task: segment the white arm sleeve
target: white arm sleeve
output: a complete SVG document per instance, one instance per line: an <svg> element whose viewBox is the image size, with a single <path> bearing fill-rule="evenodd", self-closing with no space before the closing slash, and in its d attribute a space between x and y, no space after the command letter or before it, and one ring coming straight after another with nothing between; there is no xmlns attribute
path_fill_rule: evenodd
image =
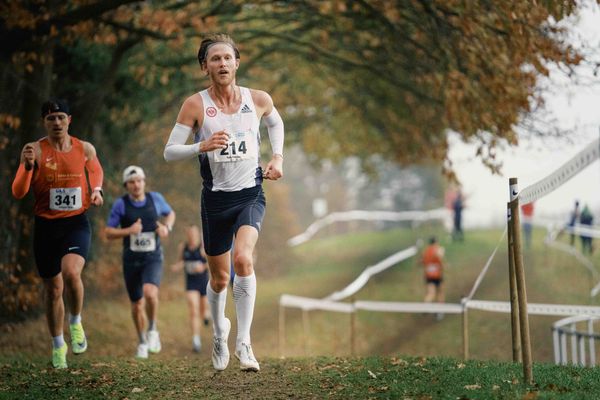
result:
<svg viewBox="0 0 600 400"><path fill-rule="evenodd" d="M273 154L283 155L284 133L284 125L283 121L275 107L274 106L270 114L263 117L266 125L272 149Z"/></svg>
<svg viewBox="0 0 600 400"><path fill-rule="evenodd" d="M164 150L163 156L166 161L174 161L189 158L199 154L199 144L197 143L186 145L186 143L192 131L192 128L182 124L176 123L170 135Z"/></svg>

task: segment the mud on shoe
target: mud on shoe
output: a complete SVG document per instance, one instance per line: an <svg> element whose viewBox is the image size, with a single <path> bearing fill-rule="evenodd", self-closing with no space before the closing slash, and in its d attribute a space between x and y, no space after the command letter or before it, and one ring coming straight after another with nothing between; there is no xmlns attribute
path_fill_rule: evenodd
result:
<svg viewBox="0 0 600 400"><path fill-rule="evenodd" d="M212 362L215 369L220 371L225 370L229 362L230 355L227 343L231 327L231 323L229 319L225 318L225 323L224 334L221 338L214 337L213 339Z"/></svg>

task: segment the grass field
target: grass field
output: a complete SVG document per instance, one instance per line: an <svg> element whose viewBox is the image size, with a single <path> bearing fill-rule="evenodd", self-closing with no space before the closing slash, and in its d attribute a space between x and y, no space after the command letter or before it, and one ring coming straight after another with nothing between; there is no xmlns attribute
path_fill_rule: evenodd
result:
<svg viewBox="0 0 600 400"><path fill-rule="evenodd" d="M531 388L520 384L521 366L511 364L510 324L508 315L471 311L469 319L471 361L462 361L461 316L448 316L438 323L431 316L360 312L357 316L357 357L350 357L349 315L315 311L309 314L310 336L305 338L301 312L290 308L286 312L284 359L279 358L277 322L279 296L284 293L320 298L346 286L365 268L435 232L435 227L422 226L416 229L400 229L320 238L295 248L294 265L286 265L287 272L274 278L261 275L258 265L259 286L253 330L253 346L263 369L257 374L241 374L234 359L226 372L215 374L210 363L210 331L203 331L204 347L199 354L192 353L182 278L167 271L162 289L159 327L163 343L163 351L146 362L133 360L136 342L125 293L86 300L83 318L90 344L88 352L79 357L69 356L69 371L55 371L49 368L49 343L44 319L40 318L17 324L5 324L0 329L0 398L324 398L521 398L597 398L600 391L600 372L598 368L557 367L549 364L553 360L550 325L558 318L530 317L535 383ZM568 256L542 245L544 231L535 231L533 248L525 254L529 302L598 305L588 294L592 284L587 271ZM469 292L476 277L500 239L502 231L468 231L464 243L452 243L441 234L450 266L446 274L447 301L456 303ZM354 299L400 301L421 301L423 294L421 267L412 258L373 278ZM506 245L504 240L475 299L506 300L508 296ZM229 297L227 313L234 320L233 303Z"/></svg>

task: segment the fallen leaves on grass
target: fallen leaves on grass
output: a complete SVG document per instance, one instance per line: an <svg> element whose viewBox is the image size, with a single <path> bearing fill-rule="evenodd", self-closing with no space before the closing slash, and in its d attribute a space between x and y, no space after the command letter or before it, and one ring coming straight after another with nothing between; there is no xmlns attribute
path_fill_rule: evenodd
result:
<svg viewBox="0 0 600 400"><path fill-rule="evenodd" d="M98 362L94 363L93 363L90 365L94 368L107 367L113 366L110 363Z"/></svg>
<svg viewBox="0 0 600 400"><path fill-rule="evenodd" d="M523 396L522 399L523 400L533 400L537 398L538 397L538 393L536 392L529 392Z"/></svg>
<svg viewBox="0 0 600 400"><path fill-rule="evenodd" d="M394 357L392 357L391 360L391 364L395 366L399 366L398 365L402 366L406 366L409 364L406 360Z"/></svg>
<svg viewBox="0 0 600 400"><path fill-rule="evenodd" d="M376 379L377 379L376 373L375 375L372 371L368 370L367 371L368 373L371 378Z"/></svg>
<svg viewBox="0 0 600 400"><path fill-rule="evenodd" d="M478 384L475 384L471 385L465 385L464 388L468 390L474 390L479 389L482 387Z"/></svg>

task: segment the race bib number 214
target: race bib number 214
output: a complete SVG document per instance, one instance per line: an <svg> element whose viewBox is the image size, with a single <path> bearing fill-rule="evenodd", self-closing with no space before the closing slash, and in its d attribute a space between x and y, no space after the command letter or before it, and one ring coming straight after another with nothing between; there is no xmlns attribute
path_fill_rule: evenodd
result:
<svg viewBox="0 0 600 400"><path fill-rule="evenodd" d="M214 151L214 158L216 162L232 162L257 158L258 155L256 143L256 139L250 130L238 133L231 135L226 148L220 149Z"/></svg>

